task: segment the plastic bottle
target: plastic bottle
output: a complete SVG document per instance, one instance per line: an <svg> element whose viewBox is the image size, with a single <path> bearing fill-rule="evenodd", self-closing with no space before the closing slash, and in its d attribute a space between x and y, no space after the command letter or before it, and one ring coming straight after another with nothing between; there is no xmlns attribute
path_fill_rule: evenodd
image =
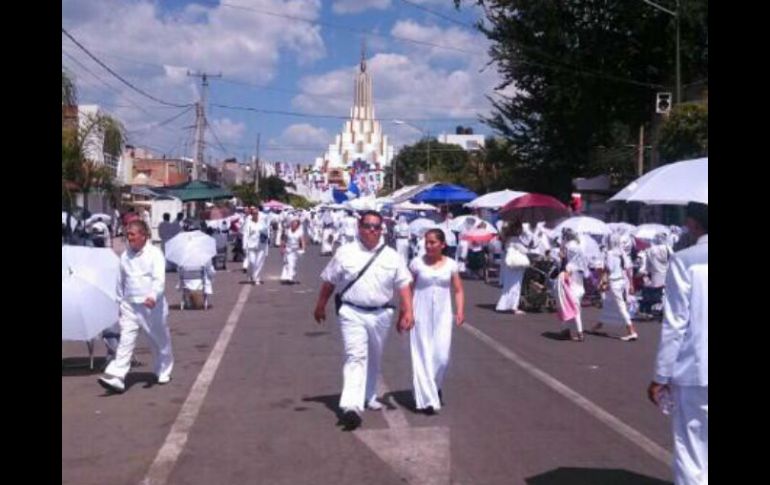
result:
<svg viewBox="0 0 770 485"><path fill-rule="evenodd" d="M666 387L660 391L659 397L658 404L661 411L664 415L669 416L672 412L674 408L674 403L671 396L670 391Z"/></svg>

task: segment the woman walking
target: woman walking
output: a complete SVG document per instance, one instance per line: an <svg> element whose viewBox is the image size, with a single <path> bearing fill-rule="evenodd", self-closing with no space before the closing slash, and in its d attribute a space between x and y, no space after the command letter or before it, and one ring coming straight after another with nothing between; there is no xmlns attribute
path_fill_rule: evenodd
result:
<svg viewBox="0 0 770 485"><path fill-rule="evenodd" d="M296 266L300 255L304 253L306 245L303 229L298 218L292 218L289 226L286 231L284 239L282 242L281 249L283 256L283 267L280 281L284 284L292 284L297 283L296 278Z"/></svg>
<svg viewBox="0 0 770 485"><path fill-rule="evenodd" d="M514 251L519 253L518 258L525 257L528 251L526 246L522 240L523 229L521 221L516 221L514 224L505 230L505 235L506 243L504 255L501 262L501 270L500 275L501 283L503 287L501 295L497 303L495 310L499 312L513 311L514 314L524 314L525 312L519 309L522 283L526 270L526 265L512 266L507 265L509 253Z"/></svg>
<svg viewBox="0 0 770 485"><path fill-rule="evenodd" d="M410 335L414 394L417 409L428 414L434 414L443 406L441 388L449 362L453 322L460 326L464 321L464 292L456 262L443 254L446 248L446 240L443 231L439 229L429 229L425 235L425 255L412 260L410 267L413 277L415 327ZM454 289L456 314L452 314L450 285Z"/></svg>

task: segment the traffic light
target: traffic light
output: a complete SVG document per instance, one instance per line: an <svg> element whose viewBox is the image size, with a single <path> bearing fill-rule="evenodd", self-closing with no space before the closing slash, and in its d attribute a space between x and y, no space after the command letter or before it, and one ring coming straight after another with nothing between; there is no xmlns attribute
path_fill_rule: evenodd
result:
<svg viewBox="0 0 770 485"><path fill-rule="evenodd" d="M661 114L667 114L670 112L672 104L672 93L668 92L659 92L656 96L656 113Z"/></svg>

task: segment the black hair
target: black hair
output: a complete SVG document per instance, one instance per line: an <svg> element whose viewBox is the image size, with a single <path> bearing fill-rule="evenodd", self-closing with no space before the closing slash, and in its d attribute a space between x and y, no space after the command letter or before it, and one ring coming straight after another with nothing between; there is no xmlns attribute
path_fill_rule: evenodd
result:
<svg viewBox="0 0 770 485"><path fill-rule="evenodd" d="M708 205L700 203L690 202L687 206L686 212L686 216L695 220L705 233L708 233Z"/></svg>
<svg viewBox="0 0 770 485"><path fill-rule="evenodd" d="M166 213L164 213L162 217L165 222L169 222L170 220L170 215L167 211Z"/></svg>
<svg viewBox="0 0 770 485"><path fill-rule="evenodd" d="M442 252L443 256L448 254L448 248L446 244L446 239L445 234L443 230L438 228L431 228L425 232L424 236L426 239L429 234L434 235L444 246Z"/></svg>
<svg viewBox="0 0 770 485"><path fill-rule="evenodd" d="M425 234L426 238L428 234L432 234L435 235L438 240L442 243L446 244L446 239L445 234L442 229L437 228L434 228L427 230Z"/></svg>
<svg viewBox="0 0 770 485"><path fill-rule="evenodd" d="M362 212L361 211L360 220L361 221L363 221L367 216L371 216L379 218L378 219L380 224L382 224L383 220L383 216L377 211L373 210L367 210Z"/></svg>

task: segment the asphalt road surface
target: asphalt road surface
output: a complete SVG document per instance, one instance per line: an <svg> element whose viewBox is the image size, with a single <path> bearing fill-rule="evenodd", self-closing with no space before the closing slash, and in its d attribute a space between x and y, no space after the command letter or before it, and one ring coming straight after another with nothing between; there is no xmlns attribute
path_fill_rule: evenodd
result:
<svg viewBox="0 0 770 485"><path fill-rule="evenodd" d="M384 411L366 411L363 426L354 432L341 431L337 406L341 388L342 344L331 301L327 310L328 321L320 327L311 319L320 283L319 275L329 258L320 258L318 246L312 246L299 262L299 285L279 285L280 251L271 247L263 275L266 285L248 286L240 264L228 262L228 270L216 273L212 308L206 311L180 310L176 273L167 273L166 292L171 307L169 320L176 362L172 382L164 387L153 384L151 356L143 336L135 352L139 363L127 377L127 392L110 396L96 383L105 350L99 341L96 346L96 370L90 371L84 342L62 343L62 483L75 485L132 484L219 485L240 484L518 484L539 485L666 484L672 480L670 464L672 446L669 420L645 399L660 329L658 321L637 323L640 341L630 342L590 335L581 343L553 339L559 327L555 314L501 315L493 311L500 289L475 280L465 280L467 326L454 331L451 363L443 390L446 405L437 416L427 416L414 412L408 336L391 331L384 355L380 398L388 405ZM596 309L584 308L584 323L589 329L598 314Z"/></svg>

